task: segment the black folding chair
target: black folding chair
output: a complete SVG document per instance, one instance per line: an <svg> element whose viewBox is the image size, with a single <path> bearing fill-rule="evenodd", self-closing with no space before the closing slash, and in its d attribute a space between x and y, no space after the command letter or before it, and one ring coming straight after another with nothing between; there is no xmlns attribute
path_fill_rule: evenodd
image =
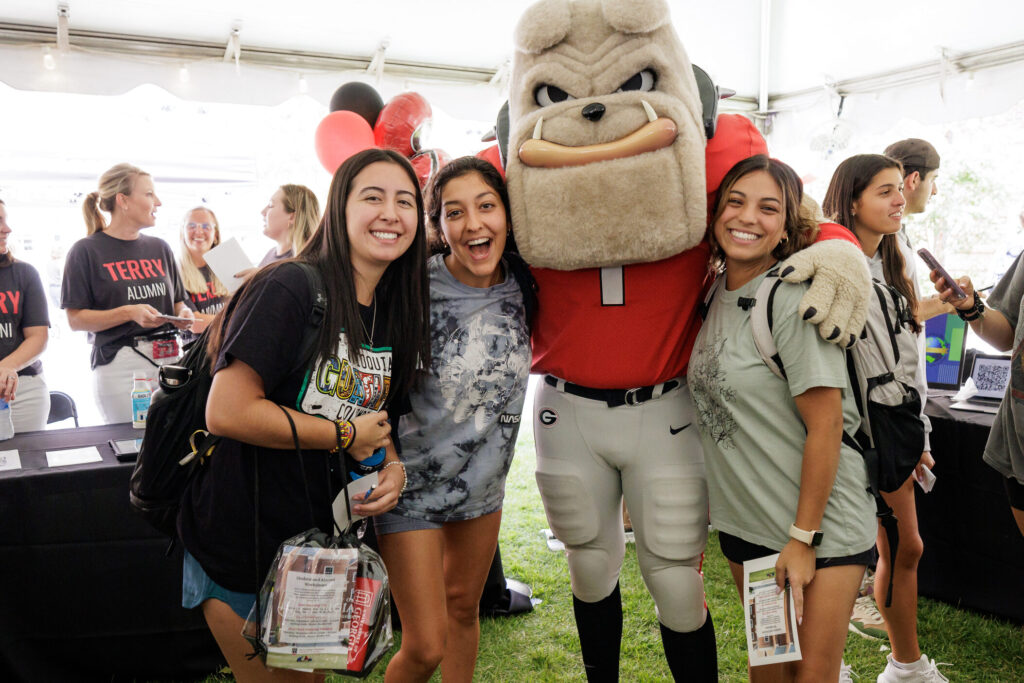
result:
<svg viewBox="0 0 1024 683"><path fill-rule="evenodd" d="M47 422L49 424L72 418L74 419L76 429L79 425L77 409L74 401L72 397L66 393L58 391L51 391L50 396L51 404Z"/></svg>

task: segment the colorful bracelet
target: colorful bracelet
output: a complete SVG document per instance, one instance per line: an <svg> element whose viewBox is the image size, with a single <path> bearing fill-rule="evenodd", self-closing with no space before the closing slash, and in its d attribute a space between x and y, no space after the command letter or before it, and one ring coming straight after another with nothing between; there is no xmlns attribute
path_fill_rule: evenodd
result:
<svg viewBox="0 0 1024 683"><path fill-rule="evenodd" d="M352 422L345 420L334 420L336 435L336 446L329 452L337 453L348 448L354 441L356 433L356 428Z"/></svg>
<svg viewBox="0 0 1024 683"><path fill-rule="evenodd" d="M399 460L395 460L386 464L381 468L380 472L384 471L388 468L394 465L398 465L402 467L403 471L403 483L401 488L399 492L400 497L405 492L408 481L407 471L404 463Z"/></svg>

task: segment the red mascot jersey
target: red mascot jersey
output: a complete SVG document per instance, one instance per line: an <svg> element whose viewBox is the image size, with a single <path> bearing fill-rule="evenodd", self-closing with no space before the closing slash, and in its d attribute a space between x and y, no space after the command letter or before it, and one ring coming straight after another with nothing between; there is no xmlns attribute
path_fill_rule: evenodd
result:
<svg viewBox="0 0 1024 683"><path fill-rule="evenodd" d="M533 372L551 374L576 384L601 389L625 389L656 384L685 374L693 344L702 322L698 310L706 290L710 250L706 241L694 248L659 262L627 265L615 270L621 272L622 305L602 304L602 269L593 268L573 271L532 268L539 287L537 316L533 328ZM842 238L860 247L852 233L838 224L824 223L817 241Z"/></svg>
<svg viewBox="0 0 1024 683"><path fill-rule="evenodd" d="M630 388L655 384L685 374L691 350L701 322L697 308L703 301L705 275L708 269L710 251L706 241L694 248L658 262L627 265L613 271L612 277L621 276L622 305L602 305L602 269L595 268L572 271L532 268L539 287L537 317L533 326L533 372L550 374L584 386L603 389Z"/></svg>

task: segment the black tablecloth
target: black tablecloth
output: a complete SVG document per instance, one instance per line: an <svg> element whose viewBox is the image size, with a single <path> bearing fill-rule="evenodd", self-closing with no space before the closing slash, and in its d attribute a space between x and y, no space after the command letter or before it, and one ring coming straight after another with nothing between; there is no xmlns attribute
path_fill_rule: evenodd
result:
<svg viewBox="0 0 1024 683"><path fill-rule="evenodd" d="M937 479L933 492L926 494L917 489L916 502L920 531L925 546L918 573L919 593L956 605L988 613L1024 623L1024 540L1011 514L1000 474L983 462L982 455L993 418L991 414L951 410L949 398L930 396L926 408L932 424L931 443Z"/></svg>
<svg viewBox="0 0 1024 683"><path fill-rule="evenodd" d="M179 543L170 558L165 555L169 542L128 509L128 485L133 464L117 462L106 440L141 437L129 424L27 433L0 444L0 450L19 450L22 469L0 472L0 575L3 579L0 601L0 680L62 681L128 679L187 678L204 675L223 664L218 650L199 612L180 608L182 551ZM45 451L98 445L103 462L47 468Z"/></svg>

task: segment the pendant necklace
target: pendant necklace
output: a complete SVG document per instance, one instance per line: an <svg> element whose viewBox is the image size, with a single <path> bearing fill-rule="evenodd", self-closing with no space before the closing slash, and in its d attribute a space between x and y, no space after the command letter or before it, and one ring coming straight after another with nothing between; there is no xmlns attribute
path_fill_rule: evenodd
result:
<svg viewBox="0 0 1024 683"><path fill-rule="evenodd" d="M372 309L373 309L370 329L368 332L361 314L360 314L359 318L361 326L369 341L369 345L373 348L373 338L375 330L376 316L377 309L376 306L376 297L374 297L372 304Z"/></svg>

